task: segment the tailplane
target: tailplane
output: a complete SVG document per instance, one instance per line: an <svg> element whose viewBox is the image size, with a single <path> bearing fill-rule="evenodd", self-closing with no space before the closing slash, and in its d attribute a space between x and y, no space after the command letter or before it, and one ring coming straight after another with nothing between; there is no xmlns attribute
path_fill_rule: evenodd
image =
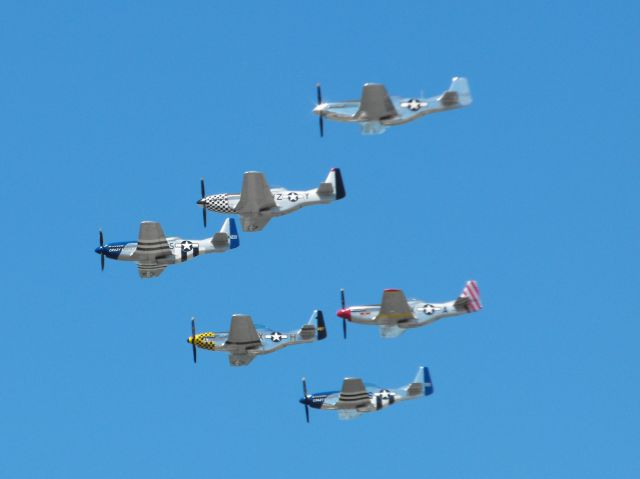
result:
<svg viewBox="0 0 640 479"><path fill-rule="evenodd" d="M312 314L307 324L304 325L299 332L302 339L307 340L311 339L315 336L316 340L322 340L326 338L327 334L323 313L321 310L315 310Z"/></svg>
<svg viewBox="0 0 640 479"><path fill-rule="evenodd" d="M233 218L227 218L224 223L220 231L214 234L211 241L214 246L219 247L223 247L228 245L229 249L233 249L238 247L240 245L238 233L235 221Z"/></svg>
<svg viewBox="0 0 640 479"><path fill-rule="evenodd" d="M439 100L445 107L464 106L469 106L472 102L472 98L467 78L461 77L454 77L448 90L446 91L440 96Z"/></svg>
<svg viewBox="0 0 640 479"><path fill-rule="evenodd" d="M336 200L343 199L346 195L346 193L343 182L341 172L339 168L332 168L324 182L320 184L319 189L318 187L317 192L320 196L327 195L334 195Z"/></svg>
<svg viewBox="0 0 640 479"><path fill-rule="evenodd" d="M410 396L414 396L421 395L426 396L432 394L434 390L431 379L429 369L426 367L419 367L417 374L413 382L407 386L407 394Z"/></svg>
<svg viewBox="0 0 640 479"><path fill-rule="evenodd" d="M469 280L466 284L460 296L455 300L454 307L458 310L464 310L470 313L478 311L483 308L479 289L475 280Z"/></svg>

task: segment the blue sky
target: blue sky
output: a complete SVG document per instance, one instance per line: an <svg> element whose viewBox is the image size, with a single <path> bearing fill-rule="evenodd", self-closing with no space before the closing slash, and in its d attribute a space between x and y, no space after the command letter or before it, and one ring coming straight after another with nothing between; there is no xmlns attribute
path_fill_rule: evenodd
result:
<svg viewBox="0 0 640 479"><path fill-rule="evenodd" d="M4 292L0 352L0 469L5 477L198 477L203 475L368 476L421 474L436 477L637 477L640 472L638 314L638 202L639 8L635 2L324 2L228 2L223 7L206 2L6 2L0 8L0 129L2 225L5 255L0 273ZM335 165L342 168L348 195L346 200L275 220L261 233L242 235L240 249L170 268L158 280L140 281L132 264L109 262L101 275L95 249L101 227L108 241L135 239L140 220L159 220L167 233L200 239L216 231L225 217L209 214L209 228L204 231L198 206L200 176L206 177L208 192L238 191L244 170L263 170L271 184L310 189ZM326 122L324 140L318 137L314 84L321 81L327 101L357 97L363 82L384 82L392 94L439 94L456 74L469 77L475 103L468 109L433 116L375 137L362 137L356 126ZM385 342L374 328L350 326L348 342L340 338L339 289L345 287L350 304L377 302L383 288L403 288L407 295L435 301L452 299L470 278L478 280L486 308L479 314L450 319ZM329 340L263 357L245 368L229 368L225 355L202 352L195 367L186 340L193 314L200 330L225 330L233 313L250 313L256 322L291 330L305 322L314 307L327 312ZM411 381L418 365L430 366L436 394L346 423L330 412L313 411L309 426L299 403L301 376L307 376L311 391L337 388L346 375L396 387Z"/></svg>

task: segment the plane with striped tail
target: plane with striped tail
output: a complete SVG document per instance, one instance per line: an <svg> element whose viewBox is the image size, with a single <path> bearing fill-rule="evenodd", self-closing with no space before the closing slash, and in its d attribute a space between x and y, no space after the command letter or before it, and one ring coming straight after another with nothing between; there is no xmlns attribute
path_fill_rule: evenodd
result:
<svg viewBox="0 0 640 479"><path fill-rule="evenodd" d="M388 289L383 292L381 305L346 306L345 301L344 290L341 290L341 309L337 311L337 316L343 319L343 335L346 339L346 327L347 321L359 324L380 326L380 335L384 338L395 338L409 329L425 326L443 318L476 312L482 309L480 293L476 280L469 280L460 295L454 300L443 303L428 302L418 299L407 300L403 292L398 289Z"/></svg>
<svg viewBox="0 0 640 479"><path fill-rule="evenodd" d="M144 220L140 225L138 241L131 241L104 243L102 230L100 230L99 237L100 244L94 251L101 256L101 269L104 271L105 257L115 260L137 262L139 275L143 279L157 277L163 272L166 266L186 262L204 254L215 253L222 253L236 248L240 245L235 219L227 218L223 224L222 228L210 238L198 240L188 240L177 237L166 237L160 223Z"/></svg>
<svg viewBox="0 0 640 479"><path fill-rule="evenodd" d="M286 332L279 332L264 326L254 325L251 316L236 314L232 315L230 332L212 332L196 333L195 318L192 318L192 334L187 340L192 346L194 364L197 360L197 348L213 351L221 351L229 354L229 362L231 366L246 366L257 356L271 353L296 344L303 344L323 340L327 337L327 333L322 311L315 310L306 324L296 331Z"/></svg>
<svg viewBox="0 0 640 479"><path fill-rule="evenodd" d="M309 408L324 410L334 410L338 412L339 418L345 420L353 419L364 413L376 412L395 404L408 400L421 398L432 394L434 390L428 368L420 367L413 381L407 385L394 389L381 388L371 384L366 384L359 378L344 378L341 390L320 393L308 394L307 389L306 378L302 378L303 392L304 396L298 401L304 405L307 423L309 422Z"/></svg>

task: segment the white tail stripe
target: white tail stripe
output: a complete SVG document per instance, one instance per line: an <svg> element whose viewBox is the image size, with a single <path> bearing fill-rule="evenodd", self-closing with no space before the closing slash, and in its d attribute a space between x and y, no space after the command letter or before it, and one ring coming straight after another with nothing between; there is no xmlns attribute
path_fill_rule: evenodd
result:
<svg viewBox="0 0 640 479"><path fill-rule="evenodd" d="M469 297L470 301L467 307L472 311L478 311L482 308L482 304L480 300L480 294L479 289L475 281L468 281L463 291L463 296Z"/></svg>

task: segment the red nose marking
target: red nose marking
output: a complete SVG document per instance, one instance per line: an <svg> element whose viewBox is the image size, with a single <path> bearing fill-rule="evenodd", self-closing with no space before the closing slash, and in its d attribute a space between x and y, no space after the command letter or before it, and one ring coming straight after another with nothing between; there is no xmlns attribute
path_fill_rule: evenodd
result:
<svg viewBox="0 0 640 479"><path fill-rule="evenodd" d="M337 316L347 320L351 320L351 313L350 309L346 308L345 308L337 311Z"/></svg>

